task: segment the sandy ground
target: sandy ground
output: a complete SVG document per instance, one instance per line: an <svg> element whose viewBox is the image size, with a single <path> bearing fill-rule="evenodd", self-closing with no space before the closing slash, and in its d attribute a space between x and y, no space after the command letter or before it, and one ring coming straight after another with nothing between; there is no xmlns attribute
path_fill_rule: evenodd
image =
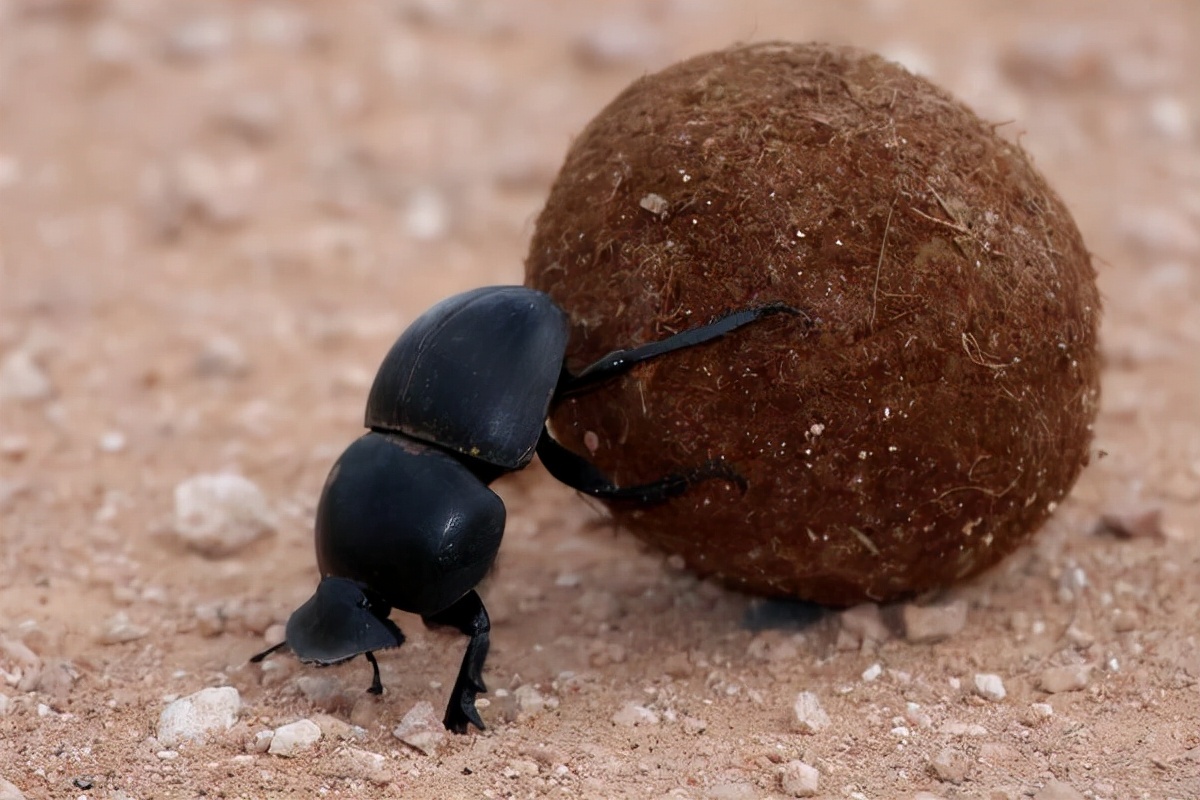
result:
<svg viewBox="0 0 1200 800"><path fill-rule="evenodd" d="M760 798L802 793L808 764L827 798L1200 798L1200 438L1200 80L1200 7L1188 0L1020 2L535 2L265 3L12 0L0 4L0 772L0 797L609 797ZM754 601L697 580L604 523L602 514L534 467L498 486L509 507L508 537L486 595L495 620L484 732L435 742L430 756L395 738L393 728L420 700L442 709L463 642L400 618L410 643L381 657L386 694L364 696L370 672L362 661L318 672L284 656L246 665L315 584L311 515L329 464L360 429L363 399L376 366L398 331L438 298L479 284L519 282L530 229L572 135L633 77L735 40L827 39L878 50L943 84L1024 144L1072 209L1097 262L1105 300L1103 401L1093 465L1034 543L976 582L926 600L944 618L966 606L966 625L939 644L909 641L900 607L827 614L804 630L747 626ZM223 558L200 556L173 533L174 487L197 475L229 471L244 475L264 492L276 532ZM155 738L168 701L224 684L241 692L236 725L174 748ZM295 759L260 752L279 725L314 720L323 737ZM800 692L813 692L829 723L805 734L792 707Z"/></svg>

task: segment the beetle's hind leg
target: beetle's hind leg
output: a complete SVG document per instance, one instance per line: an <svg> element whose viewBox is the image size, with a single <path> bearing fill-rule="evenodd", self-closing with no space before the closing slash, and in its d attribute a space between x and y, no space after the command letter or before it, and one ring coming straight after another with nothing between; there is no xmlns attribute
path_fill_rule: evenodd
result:
<svg viewBox="0 0 1200 800"><path fill-rule="evenodd" d="M450 627L470 637L456 681L452 691L443 722L446 728L456 733L465 733L471 724L482 730L485 726L475 706L476 696L487 691L482 676L482 670L490 645L490 621L486 610L478 594L473 589L446 609L436 614L422 617L429 627L444 626Z"/></svg>
<svg viewBox="0 0 1200 800"><path fill-rule="evenodd" d="M783 314L808 318L802 311L782 303L771 303L765 305L728 312L705 324L679 332L666 338L629 349L614 351L576 373L564 371L559 381L554 398L555 402L582 393L607 380L619 376L638 364L673 352L706 343L769 316Z"/></svg>
<svg viewBox="0 0 1200 800"><path fill-rule="evenodd" d="M707 480L722 480L736 484L743 493L746 488L746 480L722 461L713 460L693 469L669 475L656 481L632 486L618 486L591 463L554 440L544 426L537 445L537 454L548 472L559 481L588 495L607 500L629 500L645 505L656 504L681 495L693 486Z"/></svg>

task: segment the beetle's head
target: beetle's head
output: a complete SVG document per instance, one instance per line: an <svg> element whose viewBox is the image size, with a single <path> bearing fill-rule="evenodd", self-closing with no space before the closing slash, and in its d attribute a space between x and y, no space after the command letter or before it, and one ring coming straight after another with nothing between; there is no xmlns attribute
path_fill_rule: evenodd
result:
<svg viewBox="0 0 1200 800"><path fill-rule="evenodd" d="M335 664L368 652L400 646L405 639L399 628L387 617L391 607L373 596L358 582L338 577L326 577L321 580L314 595L291 615L286 626L286 644L302 662L324 665Z"/></svg>

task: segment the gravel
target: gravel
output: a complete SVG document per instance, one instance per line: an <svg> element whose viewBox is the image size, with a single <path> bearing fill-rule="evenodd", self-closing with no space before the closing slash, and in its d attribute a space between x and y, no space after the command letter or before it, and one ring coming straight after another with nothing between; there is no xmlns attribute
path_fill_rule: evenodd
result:
<svg viewBox="0 0 1200 800"><path fill-rule="evenodd" d="M659 715L648 708L630 701L626 703L616 712L612 715L611 720L615 725L626 727L632 727L648 725L657 725L660 721Z"/></svg>

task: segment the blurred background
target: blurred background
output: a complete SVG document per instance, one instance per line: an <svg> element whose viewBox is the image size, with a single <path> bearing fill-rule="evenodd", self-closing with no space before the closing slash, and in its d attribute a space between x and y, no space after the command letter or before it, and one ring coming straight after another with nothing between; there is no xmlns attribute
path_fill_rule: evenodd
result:
<svg viewBox="0 0 1200 800"><path fill-rule="evenodd" d="M776 773L798 759L816 765L829 796L1015 797L1042 791L1055 780L1090 797L1200 795L1197 644L1200 475L1200 314L1200 6L1190 0L1020 2L717 0L290 2L0 1L0 660L0 775L36 798L96 773L98 796L160 796L214 781L254 797L318 786L298 762L244 760L240 737L324 708L368 730L361 746L390 759L382 791L405 796L768 796L788 790ZM439 705L461 648L415 629L411 647L385 661L383 705L361 705L362 663L339 669L323 701L295 688L295 664L264 673L239 666L312 590L311 514L329 465L360 430L364 396L383 353L411 319L441 297L478 285L520 282L531 228L573 135L631 80L688 56L743 40L826 40L875 50L947 88L1027 149L1072 210L1095 258L1105 299L1103 408L1096 445L1104 453L1036 544L963 593L973 612L967 630L936 650L856 634L835 618L815 633L746 632L738 622L749 601L693 579L600 524L600 514L534 469L499 488L509 505L510 530L490 601L497 624L492 686L535 685L553 711L515 707L501 695L489 711L492 735L450 742L429 783L411 777L431 767L389 734L417 698ZM248 704L234 733L177 761L161 758L152 736L163 698L232 681ZM207 473L237 473L252 482L250 533L206 546L181 533L179 487ZM823 687L837 736L800 738L789 730L792 697L808 685ZM1038 668L1081 663L1103 677L1073 695L1037 695ZM990 732L980 739L920 737L921 723L892 721L914 702L940 709L929 726L965 720ZM1011 702L985 705L968 690L976 670L1004 675ZM965 789L930 765L947 747L967 761ZM659 717L649 728L609 719L633 701ZM1055 703L1059 718L1023 728L1031 702ZM330 768L319 781L337 792L364 778ZM892 677L863 689L860 673L880 662ZM1092 535L1106 514L1117 537ZM327 740L317 764L341 752Z"/></svg>

